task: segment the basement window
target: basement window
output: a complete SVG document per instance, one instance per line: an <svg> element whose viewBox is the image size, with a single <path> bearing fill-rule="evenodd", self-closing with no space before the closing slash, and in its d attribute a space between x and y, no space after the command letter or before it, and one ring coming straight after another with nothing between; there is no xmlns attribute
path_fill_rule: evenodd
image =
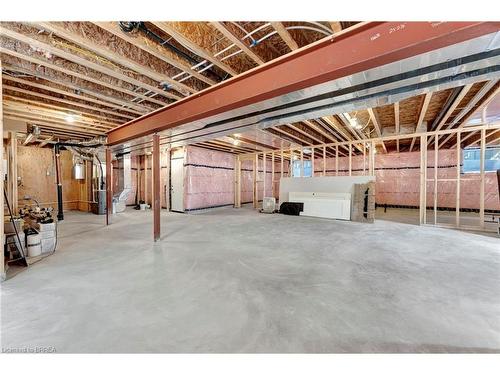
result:
<svg viewBox="0 0 500 375"><path fill-rule="evenodd" d="M462 173L480 173L480 148L471 148L469 149L463 149L463 162ZM485 151L485 172L496 172L500 167L500 147L494 147L492 148L487 148Z"/></svg>
<svg viewBox="0 0 500 375"><path fill-rule="evenodd" d="M301 165L302 161L300 160L295 160L293 161L293 165L292 176L295 177L301 177ZM305 160L303 161L304 165L304 173L302 177L311 177L312 175L312 162L309 160Z"/></svg>

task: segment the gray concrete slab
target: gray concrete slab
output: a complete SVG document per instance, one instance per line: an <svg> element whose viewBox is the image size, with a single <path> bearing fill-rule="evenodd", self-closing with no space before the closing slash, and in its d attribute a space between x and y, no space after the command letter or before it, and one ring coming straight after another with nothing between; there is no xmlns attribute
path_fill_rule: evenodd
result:
<svg viewBox="0 0 500 375"><path fill-rule="evenodd" d="M59 246L56 254L1 284L1 345L3 349L52 346L61 352L500 352L500 242L498 238L457 231L378 220L373 225L311 218L259 214L252 210L227 208L193 215L162 213L163 240L154 245L152 238L151 212L130 211L119 215L111 227L103 227L102 217L74 212L68 213L60 228Z"/></svg>

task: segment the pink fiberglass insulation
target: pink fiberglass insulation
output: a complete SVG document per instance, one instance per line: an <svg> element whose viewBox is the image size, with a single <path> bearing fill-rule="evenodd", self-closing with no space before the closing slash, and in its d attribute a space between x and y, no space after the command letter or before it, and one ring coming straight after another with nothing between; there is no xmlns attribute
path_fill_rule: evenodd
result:
<svg viewBox="0 0 500 375"><path fill-rule="evenodd" d="M185 210L190 210L234 204L234 164L235 156L231 154L192 146L188 146L186 152L184 181L185 197L184 202Z"/></svg>
<svg viewBox="0 0 500 375"><path fill-rule="evenodd" d="M184 203L186 211L234 204L234 174L235 156L231 154L214 150L210 150L188 145L186 153L185 168L185 198ZM243 160L241 167L241 203L248 203L253 201L253 160ZM266 189L264 193L264 169L263 161L259 159L257 189L259 202L264 196L268 197L272 196L272 160L266 160L265 186ZM280 162L275 163L275 179L279 179ZM279 187L277 182L274 196L278 195Z"/></svg>
<svg viewBox="0 0 500 375"><path fill-rule="evenodd" d="M185 206L187 210L201 208L234 204L234 155L190 146L187 150L185 194ZM377 154L375 158L376 180L376 203L383 204L419 207L420 169L420 151L409 153ZM478 173L461 174L460 208L479 209L479 193L480 185ZM438 179L456 178L456 150L439 150ZM245 159L242 163L241 184L241 203L253 202L253 161ZM485 173L485 208L489 210L500 210L496 173ZM438 206L454 208L456 200L456 183L452 181L438 181ZM272 196L272 165L269 159L266 165L266 193L263 192L263 182L257 182L258 199L262 200L263 196ZM365 173L363 173L363 155L351 157L351 175L368 174L369 156L365 156ZM349 175L349 157L341 157L338 161L338 175ZM335 158L326 158L326 176L336 176L336 167ZM434 151L429 149L427 174L429 179L434 179ZM431 207L434 203L434 182L430 180L427 184L427 205ZM279 183L281 162L275 163L275 193L279 192ZM315 161L315 176L321 176L323 172L323 159L318 157ZM260 159L258 181L263 179L263 163ZM284 162L284 177L288 175L288 161Z"/></svg>
<svg viewBox="0 0 500 375"><path fill-rule="evenodd" d="M383 204L407 206L419 206L420 170L420 151L408 153L376 154L375 158L376 188L376 204ZM475 173L461 174L460 208L479 209L479 191L480 187L479 174ZM456 178L456 149L449 150L440 150L438 157L438 179ZM496 173L488 171L485 175L485 209L494 210L500 210L500 205ZM438 181L438 207L454 208L456 204L456 181ZM351 175L363 175L363 156L352 156ZM349 167L349 157L340 157L338 161L338 176L348 175ZM434 179L434 150L428 150L428 158L427 179ZM434 206L434 181L427 181L427 206ZM336 175L335 158L326 158L326 175L331 176ZM315 175L320 176L323 171L323 159L317 159L315 163ZM368 172L368 155L366 155L365 162L366 175Z"/></svg>

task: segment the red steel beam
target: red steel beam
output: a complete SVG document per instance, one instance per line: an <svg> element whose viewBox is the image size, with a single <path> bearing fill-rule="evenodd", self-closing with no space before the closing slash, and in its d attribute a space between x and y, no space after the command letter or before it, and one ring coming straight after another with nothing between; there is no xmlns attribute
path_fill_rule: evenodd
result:
<svg viewBox="0 0 500 375"><path fill-rule="evenodd" d="M153 171L153 235L154 241L160 240L160 212L161 208L160 193L160 138L158 134L154 134L153 137L152 165Z"/></svg>
<svg viewBox="0 0 500 375"><path fill-rule="evenodd" d="M108 132L108 144L113 145L144 136L238 108L363 71L468 40L500 30L500 22L371 22L360 24L267 63L137 119L131 121Z"/></svg>

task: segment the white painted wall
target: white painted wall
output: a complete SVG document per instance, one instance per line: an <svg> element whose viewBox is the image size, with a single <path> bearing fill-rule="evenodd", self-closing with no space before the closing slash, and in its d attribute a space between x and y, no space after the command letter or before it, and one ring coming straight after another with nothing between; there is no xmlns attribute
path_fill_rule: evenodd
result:
<svg viewBox="0 0 500 375"><path fill-rule="evenodd" d="M354 194L354 184L361 184L376 180L374 176L326 176L324 177L309 177L305 178L295 177L285 177L280 179L279 200L280 204L289 200L289 193L294 192L343 193Z"/></svg>

